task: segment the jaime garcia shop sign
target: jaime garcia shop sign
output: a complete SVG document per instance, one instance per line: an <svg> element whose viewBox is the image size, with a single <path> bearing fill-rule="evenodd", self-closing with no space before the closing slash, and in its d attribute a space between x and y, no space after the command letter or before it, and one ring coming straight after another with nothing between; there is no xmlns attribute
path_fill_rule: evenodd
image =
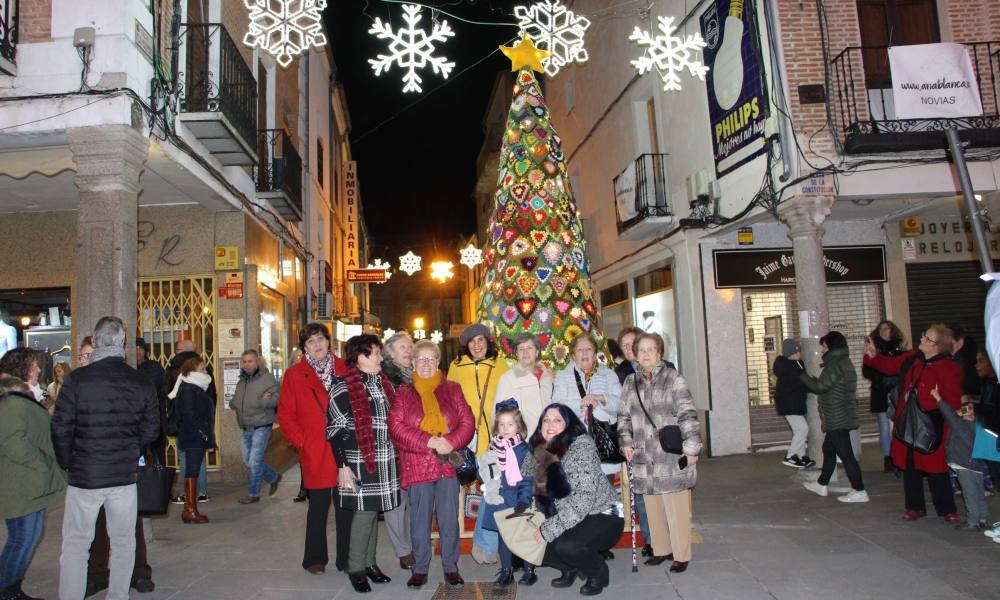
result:
<svg viewBox="0 0 1000 600"><path fill-rule="evenodd" d="M763 91L760 57L761 53L757 22L753 3L740 0L714 0L700 18L701 32L706 44L703 54L705 63L709 68L706 85L716 173L720 177L736 169L765 152L765 122L767 110L767 98Z"/></svg>
<svg viewBox="0 0 1000 600"><path fill-rule="evenodd" d="M794 255L791 247L762 250L713 250L713 258L716 289L766 287L786 287L795 285ZM824 260L827 285L886 282L885 246L873 246L824 247Z"/></svg>

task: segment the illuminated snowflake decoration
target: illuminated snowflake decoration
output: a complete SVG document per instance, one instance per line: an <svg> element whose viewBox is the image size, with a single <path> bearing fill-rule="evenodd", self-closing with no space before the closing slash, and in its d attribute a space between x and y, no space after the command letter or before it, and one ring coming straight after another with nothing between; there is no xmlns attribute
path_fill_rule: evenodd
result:
<svg viewBox="0 0 1000 600"><path fill-rule="evenodd" d="M440 344L444 339L442 331L436 330L431 333L430 338L431 341L436 344Z"/></svg>
<svg viewBox="0 0 1000 600"><path fill-rule="evenodd" d="M452 270L454 266L452 262L437 261L430 264L431 272L431 278L435 279L442 283L454 277L454 274Z"/></svg>
<svg viewBox="0 0 1000 600"><path fill-rule="evenodd" d="M391 266L388 262L383 262L380 258L376 258L376 259L366 267L369 269L383 269L385 272L385 281L377 282L380 284L384 283L390 279L392 275Z"/></svg>
<svg viewBox="0 0 1000 600"><path fill-rule="evenodd" d="M482 254L482 250L476 247L471 243L460 251L461 258L460 263L472 269L483 262Z"/></svg>
<svg viewBox="0 0 1000 600"><path fill-rule="evenodd" d="M398 63L399 67L407 70L402 79L404 83L403 92L421 92L422 78L415 72L430 65L434 73L438 73L446 80L455 64L442 57L433 56L435 42L442 42L455 35L446 19L434 24L429 35L425 30L416 28L422 18L420 5L404 4L403 8L406 27L394 32L388 22L382 22L378 17L368 32L380 39L391 40L388 47L390 54L380 54L374 59L368 59L377 76L388 71L394 63Z"/></svg>
<svg viewBox="0 0 1000 600"><path fill-rule="evenodd" d="M413 336L415 340L421 340L425 338L426 338L426 331L422 329L417 329L413 332Z"/></svg>
<svg viewBox="0 0 1000 600"><path fill-rule="evenodd" d="M589 20L570 11L557 0L543 0L530 7L522 6L515 7L515 16L518 18L522 33L529 35L539 48L552 53L551 57L542 60L546 73L551 76L556 75L563 66L573 62L582 63L588 61L588 54L583 44L585 31L591 24Z"/></svg>
<svg viewBox="0 0 1000 600"><path fill-rule="evenodd" d="M412 276L416 272L421 270L421 257L413 254L412 250L407 252L409 253L399 257L399 264L400 262L399 270L405 272L408 276Z"/></svg>
<svg viewBox="0 0 1000 600"><path fill-rule="evenodd" d="M396 331L390 328L387 328L383 330L383 341L385 341L392 337L394 334L395 336Z"/></svg>
<svg viewBox="0 0 1000 600"><path fill-rule="evenodd" d="M295 57L312 47L324 46L327 42L322 25L322 11L326 8L327 0L244 0L244 4L249 11L249 29L243 40L244 44L251 47L259 47L275 58L281 67L287 67Z"/></svg>
<svg viewBox="0 0 1000 600"><path fill-rule="evenodd" d="M681 91L681 87L679 73L687 69L691 75L704 80L709 68L697 60L697 53L707 45L698 32L683 37L675 35L677 29L674 25L674 17L657 17L661 34L654 36L649 32L641 30L637 25L628 39L642 46L648 46L646 53L637 59L631 61L641 75L655 68L664 84L663 91Z"/></svg>

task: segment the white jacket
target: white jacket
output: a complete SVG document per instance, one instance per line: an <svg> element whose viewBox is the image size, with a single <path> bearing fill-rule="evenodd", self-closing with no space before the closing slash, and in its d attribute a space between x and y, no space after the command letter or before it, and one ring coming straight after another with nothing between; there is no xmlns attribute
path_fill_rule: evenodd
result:
<svg viewBox="0 0 1000 600"><path fill-rule="evenodd" d="M541 416L543 409L551 402L553 387L553 375L551 371L544 368L540 379L536 379L532 369L525 369L519 364L515 364L512 369L504 373L499 379L495 397L495 404L513 397L517 402L526 425L529 436L533 434ZM494 417L491 413L490 418L492 423Z"/></svg>

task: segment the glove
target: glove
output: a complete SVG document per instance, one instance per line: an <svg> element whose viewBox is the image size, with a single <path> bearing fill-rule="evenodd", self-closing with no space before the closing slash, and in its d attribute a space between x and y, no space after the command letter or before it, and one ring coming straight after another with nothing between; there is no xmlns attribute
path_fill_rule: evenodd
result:
<svg viewBox="0 0 1000 600"><path fill-rule="evenodd" d="M514 514L520 514L525 512L529 509L529 504L521 502L515 505L514 510Z"/></svg>

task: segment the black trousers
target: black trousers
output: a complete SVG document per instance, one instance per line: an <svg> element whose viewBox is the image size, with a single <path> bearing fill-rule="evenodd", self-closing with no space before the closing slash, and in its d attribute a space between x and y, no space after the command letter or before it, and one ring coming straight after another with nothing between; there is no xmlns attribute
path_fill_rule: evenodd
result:
<svg viewBox="0 0 1000 600"><path fill-rule="evenodd" d="M333 488L309 489L304 556L302 563L303 569L315 565L327 566L328 561L327 527L328 516L332 501ZM353 513L349 510L335 508L335 521L336 553L335 564L338 570L346 570L348 566L350 539L350 531Z"/></svg>
<svg viewBox="0 0 1000 600"><path fill-rule="evenodd" d="M926 511L923 481L926 477L931 493L932 501L937 515L942 516L957 512L949 473L926 473L915 468L912 449L907 450L906 468L903 473L905 506L907 510Z"/></svg>
<svg viewBox="0 0 1000 600"><path fill-rule="evenodd" d="M826 432L822 448L823 458L821 473L817 481L820 485L827 485L835 470L837 457L840 457L852 488L859 491L864 490L861 469L854 454L850 436L850 430L841 429Z"/></svg>
<svg viewBox="0 0 1000 600"><path fill-rule="evenodd" d="M588 516L547 545L543 561L544 565L558 569L562 572L579 571L589 579L595 579L605 586L609 583L609 571L604 559L598 552L613 547L624 531L624 518L599 514Z"/></svg>

